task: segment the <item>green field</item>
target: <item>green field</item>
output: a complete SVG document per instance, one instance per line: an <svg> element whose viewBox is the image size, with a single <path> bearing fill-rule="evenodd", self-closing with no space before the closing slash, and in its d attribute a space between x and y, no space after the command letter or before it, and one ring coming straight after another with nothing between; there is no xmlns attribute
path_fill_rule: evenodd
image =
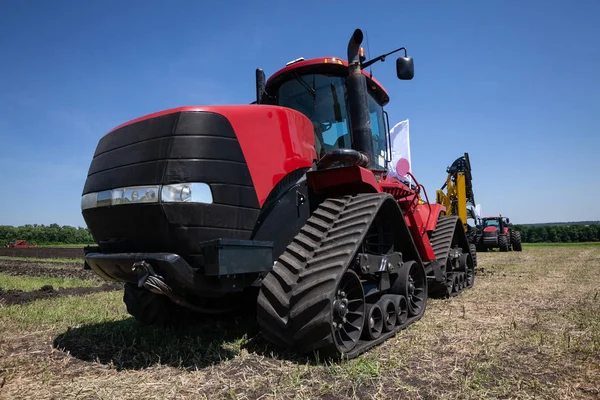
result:
<svg viewBox="0 0 600 400"><path fill-rule="evenodd" d="M593 246L600 247L600 242L577 242L573 243L523 243L523 247L545 247L550 246L557 247L555 246L562 247L582 247Z"/></svg>

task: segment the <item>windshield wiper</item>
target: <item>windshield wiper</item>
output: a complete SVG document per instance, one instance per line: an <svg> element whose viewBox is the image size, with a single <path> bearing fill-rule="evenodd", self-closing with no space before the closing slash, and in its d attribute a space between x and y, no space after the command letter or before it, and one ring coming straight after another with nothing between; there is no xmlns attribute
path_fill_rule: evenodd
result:
<svg viewBox="0 0 600 400"><path fill-rule="evenodd" d="M316 100L316 90L307 83L298 73L294 73L292 76L299 82L300 82L303 87L310 93L314 100L315 98Z"/></svg>
<svg viewBox="0 0 600 400"><path fill-rule="evenodd" d="M337 122L343 122L341 110L341 106L337 95L337 91L335 86L334 83L331 83L330 86L333 99L335 120Z"/></svg>

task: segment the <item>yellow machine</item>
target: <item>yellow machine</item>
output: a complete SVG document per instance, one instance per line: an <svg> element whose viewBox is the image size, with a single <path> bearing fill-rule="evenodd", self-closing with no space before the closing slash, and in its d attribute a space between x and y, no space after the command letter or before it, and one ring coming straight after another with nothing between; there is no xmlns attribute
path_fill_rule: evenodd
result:
<svg viewBox="0 0 600 400"><path fill-rule="evenodd" d="M446 211L442 214L447 215L457 215L461 220L465 231L469 235L473 229L466 221L470 218L476 221L476 216L474 211L475 203L472 185L472 176L470 163L468 153L464 153L464 156L457 158L447 170L448 175L446 182L441 189L436 191L436 202L446 207Z"/></svg>

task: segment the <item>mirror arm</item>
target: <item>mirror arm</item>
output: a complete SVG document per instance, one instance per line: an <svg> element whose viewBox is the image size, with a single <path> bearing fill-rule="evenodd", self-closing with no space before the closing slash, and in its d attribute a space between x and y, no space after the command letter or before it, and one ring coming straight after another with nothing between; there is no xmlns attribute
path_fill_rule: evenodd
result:
<svg viewBox="0 0 600 400"><path fill-rule="evenodd" d="M405 47L402 47L387 53L379 56L364 63L361 63L361 69L364 69L378 61L380 61L384 62L386 57L399 51L404 50L405 55L403 56L407 57L407 51Z"/></svg>

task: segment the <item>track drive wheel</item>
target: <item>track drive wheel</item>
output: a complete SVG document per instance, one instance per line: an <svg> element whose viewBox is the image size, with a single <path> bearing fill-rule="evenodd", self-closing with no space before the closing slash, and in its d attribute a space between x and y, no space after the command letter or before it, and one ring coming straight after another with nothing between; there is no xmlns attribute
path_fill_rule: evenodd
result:
<svg viewBox="0 0 600 400"><path fill-rule="evenodd" d="M347 270L344 274L338 286L332 308L332 319L331 323L334 334L334 341L338 351L345 353L351 351L356 345L360 338L365 320L365 301L363 289L360 279L356 273L351 270Z"/></svg>

